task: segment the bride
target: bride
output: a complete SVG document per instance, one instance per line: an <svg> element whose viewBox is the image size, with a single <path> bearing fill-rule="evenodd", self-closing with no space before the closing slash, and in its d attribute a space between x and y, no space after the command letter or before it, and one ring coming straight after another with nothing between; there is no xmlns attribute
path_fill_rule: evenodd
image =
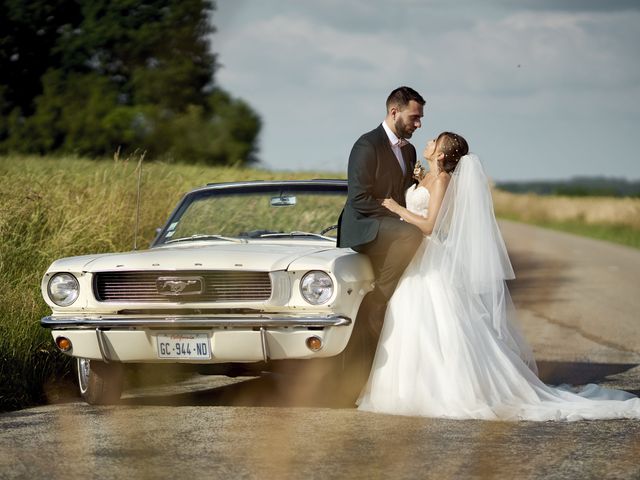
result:
<svg viewBox="0 0 640 480"><path fill-rule="evenodd" d="M468 153L468 143L458 134L444 132L425 146L424 155L430 170L419 183L406 191L406 209L391 199L383 200L384 206L421 229L427 236L401 279L388 305L383 327L368 381L358 400L359 410L393 414L468 419L521 420L565 420L623 418L640 418L640 399L624 391L605 389L591 383L578 392L568 388L547 386L539 379L531 351L511 321L515 312L504 280L515 278L494 214L489 184L478 157Z"/></svg>

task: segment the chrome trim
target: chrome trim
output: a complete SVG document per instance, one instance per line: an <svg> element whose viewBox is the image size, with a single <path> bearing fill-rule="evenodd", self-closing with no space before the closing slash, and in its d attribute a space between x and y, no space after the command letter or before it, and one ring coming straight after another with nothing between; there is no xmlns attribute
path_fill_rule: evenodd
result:
<svg viewBox="0 0 640 480"><path fill-rule="evenodd" d="M40 322L42 327L54 329L89 328L146 327L144 328L165 327L171 328L178 327L195 327L206 328L210 327L253 328L296 327L321 327L348 326L353 322L350 318L342 316L309 316L303 317L266 315L249 317L245 316L169 317L128 317L124 318L115 316L93 316L61 317L49 316L42 318Z"/></svg>
<svg viewBox="0 0 640 480"><path fill-rule="evenodd" d="M201 276L161 276L156 279L156 284L158 295L170 296L201 295L204 290L204 278ZM189 290L185 292L185 290L193 284L200 285L196 290Z"/></svg>
<svg viewBox="0 0 640 480"><path fill-rule="evenodd" d="M252 188L261 187L289 187L287 188L324 186L331 187L342 187L346 193L347 185L347 179L319 179L295 180L252 180L246 181L224 182L209 183L205 186L197 188L191 191L222 190L241 188L245 188L250 192Z"/></svg>
<svg viewBox="0 0 640 480"><path fill-rule="evenodd" d="M102 330L98 327L94 330L96 331L98 345L102 359L105 363L109 363L109 358L106 352L107 352L105 341Z"/></svg>
<svg viewBox="0 0 640 480"><path fill-rule="evenodd" d="M266 337L266 330L264 326L263 326L261 327L260 328L260 332L262 348L263 358L264 362L268 362L269 360L269 356L268 345Z"/></svg>

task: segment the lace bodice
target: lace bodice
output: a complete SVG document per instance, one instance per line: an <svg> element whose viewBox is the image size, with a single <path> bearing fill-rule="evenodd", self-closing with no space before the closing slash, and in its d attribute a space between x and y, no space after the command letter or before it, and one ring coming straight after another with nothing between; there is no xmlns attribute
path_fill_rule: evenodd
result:
<svg viewBox="0 0 640 480"><path fill-rule="evenodd" d="M426 218L428 210L428 206L430 195L426 187L415 185L410 186L405 193L406 207L408 210Z"/></svg>

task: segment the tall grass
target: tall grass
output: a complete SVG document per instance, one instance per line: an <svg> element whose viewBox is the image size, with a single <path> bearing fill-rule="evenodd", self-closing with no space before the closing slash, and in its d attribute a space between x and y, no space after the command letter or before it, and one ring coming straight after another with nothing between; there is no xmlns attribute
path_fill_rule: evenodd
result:
<svg viewBox="0 0 640 480"><path fill-rule="evenodd" d="M49 331L40 327L39 319L51 312L41 298L40 281L48 265L57 258L84 254L132 250L133 246L137 188L140 158L94 161L78 158L0 157L0 412L47 401L47 385L51 379L70 377L70 361L54 348ZM141 201L138 246L144 248L154 237L156 227L161 226L182 195L190 189L211 182L282 178L309 178L323 174L299 173L276 173L253 169L227 168L142 163Z"/></svg>
<svg viewBox="0 0 640 480"><path fill-rule="evenodd" d="M534 224L545 227L614 242L640 249L640 198L542 196L535 194L515 194L494 189L493 197L496 214L500 217Z"/></svg>

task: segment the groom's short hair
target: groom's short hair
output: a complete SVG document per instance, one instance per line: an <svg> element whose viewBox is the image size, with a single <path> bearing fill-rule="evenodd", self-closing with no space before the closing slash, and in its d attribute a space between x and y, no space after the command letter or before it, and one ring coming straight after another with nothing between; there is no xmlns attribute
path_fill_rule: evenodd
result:
<svg viewBox="0 0 640 480"><path fill-rule="evenodd" d="M404 109L408 105L411 100L415 101L421 105L424 106L426 102L420 94L412 88L406 86L402 86L393 90L388 97L386 103L387 112L393 105L397 106L400 110Z"/></svg>

